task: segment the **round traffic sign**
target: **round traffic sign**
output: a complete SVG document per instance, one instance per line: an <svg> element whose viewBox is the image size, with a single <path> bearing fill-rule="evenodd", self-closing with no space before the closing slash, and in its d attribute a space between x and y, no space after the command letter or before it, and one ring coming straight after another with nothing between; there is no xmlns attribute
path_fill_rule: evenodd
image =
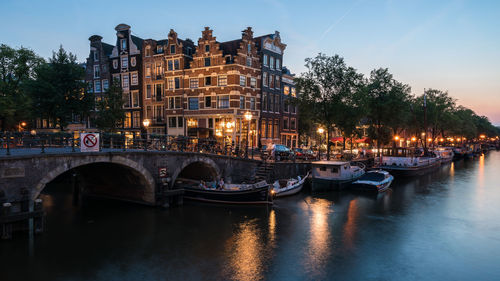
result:
<svg viewBox="0 0 500 281"><path fill-rule="evenodd" d="M95 146L97 146L96 145L98 141L97 137L93 134L86 134L83 140L83 144L87 147L91 148Z"/></svg>

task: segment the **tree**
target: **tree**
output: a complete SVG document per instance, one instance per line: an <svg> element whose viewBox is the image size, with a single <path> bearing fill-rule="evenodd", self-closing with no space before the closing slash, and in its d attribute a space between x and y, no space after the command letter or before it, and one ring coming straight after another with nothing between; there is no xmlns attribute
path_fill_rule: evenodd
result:
<svg viewBox="0 0 500 281"><path fill-rule="evenodd" d="M48 63L43 64L36 68L35 73L36 79L29 84L28 87L33 102L35 114L39 117L53 119L62 131L67 126L75 114L84 118L89 115L90 110L94 107L94 98L92 93L85 91L86 85L84 81L84 69L77 64L75 55L66 52L61 45L57 52L54 52Z"/></svg>
<svg viewBox="0 0 500 281"><path fill-rule="evenodd" d="M371 71L370 76L366 84L365 91L365 106L367 114L367 118L370 125L369 134L371 138L375 140L379 152L382 145L389 143L391 139L391 129L393 135L399 134L402 129L408 127L410 116L410 102L411 98L410 91L410 87L395 80L387 68L380 68Z"/></svg>
<svg viewBox="0 0 500 281"><path fill-rule="evenodd" d="M122 89L117 81L113 81L111 87L106 91L101 99L97 103L96 110L97 108L95 122L97 127L102 130L107 131L114 132L118 127L125 117L125 112L123 108L124 101L123 98L123 93Z"/></svg>
<svg viewBox="0 0 500 281"><path fill-rule="evenodd" d="M30 119L31 102L23 87L29 80L33 79L34 73L34 69L45 61L36 55L33 51L22 47L17 50L3 44L0 47L0 122L2 131L15 128L21 121L26 121Z"/></svg>
<svg viewBox="0 0 500 281"><path fill-rule="evenodd" d="M353 68L346 65L343 58L337 55L331 56L327 56L323 54L319 54L314 58L309 58L305 59L307 71L296 79L297 90L300 94L297 101L300 111L308 111L312 122L326 126L327 139L330 140L330 134L336 124L341 123L342 111L343 102L349 99L349 97L358 86L357 84L361 79L362 76L356 72ZM327 150L327 158L329 158L330 152L330 142L328 141Z"/></svg>

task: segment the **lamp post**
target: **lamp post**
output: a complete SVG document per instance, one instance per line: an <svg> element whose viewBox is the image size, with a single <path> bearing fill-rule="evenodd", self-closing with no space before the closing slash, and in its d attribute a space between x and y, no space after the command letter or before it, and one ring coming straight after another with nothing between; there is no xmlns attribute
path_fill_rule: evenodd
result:
<svg viewBox="0 0 500 281"><path fill-rule="evenodd" d="M246 134L246 145L245 158L248 158L249 141L249 137L250 123L253 117L251 112L247 111L244 115L245 120L249 121L248 122L248 126Z"/></svg>
<svg viewBox="0 0 500 281"><path fill-rule="evenodd" d="M147 146L148 134L148 128L150 124L150 120L148 119L144 119L143 121L143 125L145 129L146 135L145 139L146 139L144 147L145 150L147 150Z"/></svg>
<svg viewBox="0 0 500 281"><path fill-rule="evenodd" d="M321 153L322 137L323 132L324 134L324 129L321 127L319 127L317 131L319 133L320 137L320 142L318 150L318 157L319 159L317 160L321 160Z"/></svg>

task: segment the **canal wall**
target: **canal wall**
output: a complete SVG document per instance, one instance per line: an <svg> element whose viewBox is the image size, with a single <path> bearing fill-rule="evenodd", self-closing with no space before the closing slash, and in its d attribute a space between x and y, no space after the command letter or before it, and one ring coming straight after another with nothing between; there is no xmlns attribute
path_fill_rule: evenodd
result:
<svg viewBox="0 0 500 281"><path fill-rule="evenodd" d="M311 170L311 162L276 162L274 166L270 175L270 179L273 181L280 179L294 178L298 176L303 176Z"/></svg>

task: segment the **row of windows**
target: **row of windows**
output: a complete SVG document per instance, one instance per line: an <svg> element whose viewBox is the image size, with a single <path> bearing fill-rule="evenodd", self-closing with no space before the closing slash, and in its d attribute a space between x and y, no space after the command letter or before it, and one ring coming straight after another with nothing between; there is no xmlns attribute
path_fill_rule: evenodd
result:
<svg viewBox="0 0 500 281"><path fill-rule="evenodd" d="M129 74L121 74L121 80L120 78L120 74L113 74L113 80L115 80L119 82L121 81L121 85L123 90L128 90L130 85L134 86L138 85L138 73L136 72L131 72L130 75L131 79L129 79Z"/></svg>
<svg viewBox="0 0 500 281"><path fill-rule="evenodd" d="M269 56L266 54L264 54L263 59L263 65L272 69L280 70L281 68L281 63L279 58L274 58L273 56Z"/></svg>
<svg viewBox="0 0 500 281"><path fill-rule="evenodd" d="M121 62L121 69L125 69L128 68L128 63L129 61L128 56L124 56L120 58ZM135 56L130 58L130 63L132 67L135 67L137 63L136 58ZM113 67L114 69L118 69L118 60L116 59L114 59L112 63L113 63Z"/></svg>
<svg viewBox="0 0 500 281"><path fill-rule="evenodd" d="M124 127L127 128L140 128L140 122L141 120L139 111L136 111L132 112L125 112Z"/></svg>
<svg viewBox="0 0 500 281"><path fill-rule="evenodd" d="M205 96L204 98L192 97L188 98L188 110L199 110L199 103L204 100L204 108L212 108L212 96ZM256 110L256 105L255 98L251 97L249 101L249 106L246 105L246 99L244 96L240 96L239 107L241 109L245 109ZM229 108L230 105L229 100L229 95L222 95L217 97L216 108Z"/></svg>
<svg viewBox="0 0 500 281"><path fill-rule="evenodd" d="M261 136L264 138L278 138L279 136L279 120L277 119L272 119L266 120L268 119L262 119L261 122Z"/></svg>
<svg viewBox="0 0 500 281"><path fill-rule="evenodd" d="M280 89L280 76L266 73L268 72L263 72L262 81L264 87L274 88L276 89Z"/></svg>
<svg viewBox="0 0 500 281"><path fill-rule="evenodd" d="M285 86L284 87L284 92L283 90L284 95L289 95L291 92L291 95L292 97L296 97L296 89L295 87Z"/></svg>
<svg viewBox="0 0 500 281"><path fill-rule="evenodd" d="M283 130L296 130L296 119L294 118L289 119L285 117L283 120Z"/></svg>
<svg viewBox="0 0 500 281"><path fill-rule="evenodd" d="M157 45L156 48L156 53L159 54L164 53L163 45ZM145 51L145 55L146 57L150 57L151 55L151 48L150 46L146 46ZM175 54L176 52L176 50L175 45L170 45L170 54ZM189 52L191 48L189 46L188 48L188 52Z"/></svg>
<svg viewBox="0 0 500 281"><path fill-rule="evenodd" d="M108 79L103 79L102 81L100 80L94 80L94 82L88 82L88 91L90 92L99 93L104 92L109 89L109 83Z"/></svg>

